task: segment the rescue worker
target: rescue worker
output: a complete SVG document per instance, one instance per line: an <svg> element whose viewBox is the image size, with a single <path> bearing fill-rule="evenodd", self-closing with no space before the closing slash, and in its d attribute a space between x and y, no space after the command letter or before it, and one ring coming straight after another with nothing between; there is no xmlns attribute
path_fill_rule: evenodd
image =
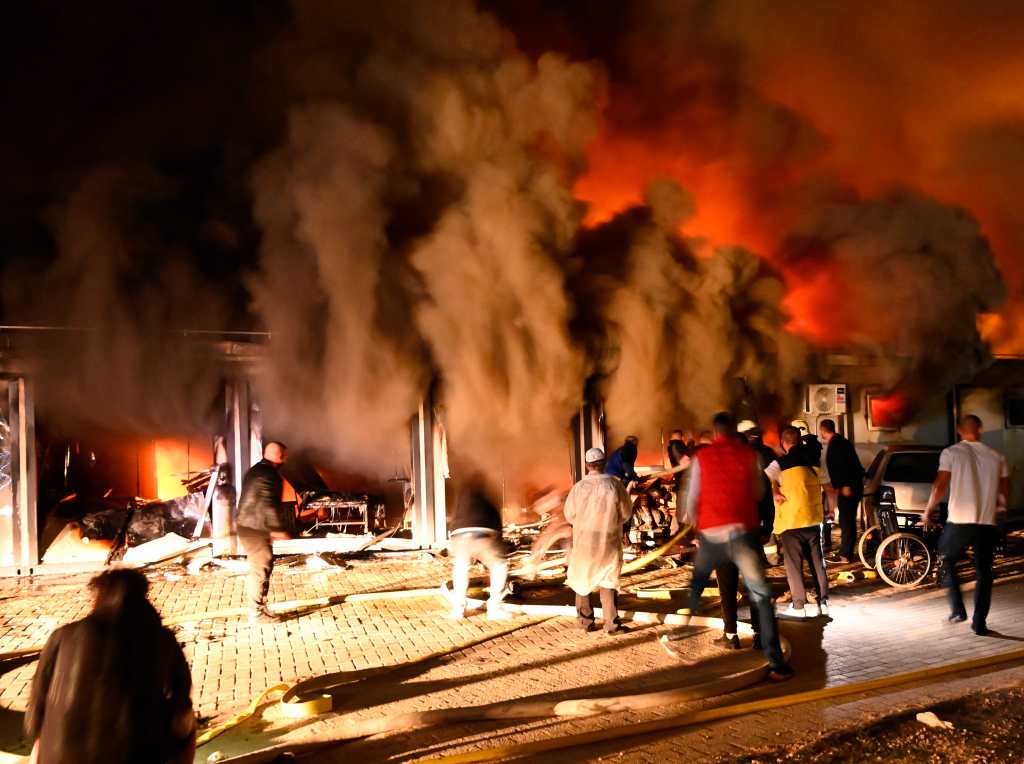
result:
<svg viewBox="0 0 1024 764"><path fill-rule="evenodd" d="M489 571L490 585L487 613L488 620L508 619L512 615L501 607L507 581L508 565L502 539L502 527L501 512L489 496L482 476L474 475L469 479L460 496L452 523L449 545L453 560L453 592L451 618L458 620L465 617L466 597L469 581L469 570L474 561L481 561Z"/></svg>
<svg viewBox="0 0 1024 764"><path fill-rule="evenodd" d="M784 454L773 461L764 472L771 482L776 508L774 532L781 542L787 578L792 597L791 605L782 615L800 619L808 617L806 609L806 591L803 579L803 563L805 559L810 565L815 584L819 614L828 615L828 580L824 564L819 534L824 512L817 458L803 440L798 430L793 426L782 429L780 439Z"/></svg>
<svg viewBox="0 0 1024 764"><path fill-rule="evenodd" d="M26 735L34 742L32 761L47 764L67 761L76 764L134 764L138 762L189 764L194 760L196 720L191 701L191 674L184 655L173 634L162 626L160 616L147 598L148 582L142 572L117 568L94 577L88 586L94 595L93 611L86 617L63 626L52 633L41 652L24 721Z"/></svg>
<svg viewBox="0 0 1024 764"><path fill-rule="evenodd" d="M599 590L605 633L618 634L628 631L620 624L617 609L617 596L623 559L622 525L629 520L632 512L631 502L622 481L606 473L605 453L601 448L591 448L586 453L587 475L571 488L565 504L565 518L572 526L573 544L569 556L566 584L574 591L578 625L586 631L596 631L592 594Z"/></svg>
<svg viewBox="0 0 1024 764"><path fill-rule="evenodd" d="M244 477L236 518L237 534L249 561L246 596L252 623L272 623L278 620L269 610L266 602L273 565L272 540L289 538L286 526L288 521L283 512L283 479L280 474L280 468L287 460L287 447L280 442L270 441L264 447L262 460L252 467Z"/></svg>
<svg viewBox="0 0 1024 764"><path fill-rule="evenodd" d="M772 600L772 593L759 552L759 519L756 505L763 486L755 455L750 447L737 437L735 417L727 412L720 412L713 419L714 442L696 451L691 467L685 502L686 519L697 528L699 544L691 583L689 613L695 613L712 571L726 561L731 561L743 577L751 603L756 609L760 621L761 645L769 665L769 680L783 681L792 677L793 673L782 652ZM662 643L669 645L684 638L684 629L661 637ZM684 616L684 627L690 619Z"/></svg>

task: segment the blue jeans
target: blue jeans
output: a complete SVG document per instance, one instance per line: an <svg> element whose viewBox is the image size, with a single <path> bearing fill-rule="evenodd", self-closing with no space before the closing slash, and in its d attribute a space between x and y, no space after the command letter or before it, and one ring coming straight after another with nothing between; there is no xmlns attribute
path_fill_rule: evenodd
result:
<svg viewBox="0 0 1024 764"><path fill-rule="evenodd" d="M752 608L756 609L760 622L760 630L763 649L770 666L774 668L785 664L780 642L777 622L774 611L771 587L767 580L761 559L760 546L757 535L752 532L746 532L734 536L723 542L711 541L701 534L699 547L695 561L690 596L690 612L697 614L701 597L713 570L728 560L735 564L744 580Z"/></svg>

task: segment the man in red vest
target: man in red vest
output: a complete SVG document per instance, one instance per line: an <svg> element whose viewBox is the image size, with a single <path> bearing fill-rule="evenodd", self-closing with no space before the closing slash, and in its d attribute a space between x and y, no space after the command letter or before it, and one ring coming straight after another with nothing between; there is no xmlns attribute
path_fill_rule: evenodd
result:
<svg viewBox="0 0 1024 764"><path fill-rule="evenodd" d="M690 613L696 612L712 571L726 561L734 562L744 579L752 606L756 609L760 621L761 645L769 664L769 680L782 681L793 677L793 670L787 663L781 649L770 584L767 580L760 552L758 503L763 483L755 452L737 435L735 418L729 412L720 412L713 419L714 439L710 445L698 451L692 463L685 502L686 518L697 529L699 546L694 566L690 597ZM681 633L662 636L665 644L684 638Z"/></svg>

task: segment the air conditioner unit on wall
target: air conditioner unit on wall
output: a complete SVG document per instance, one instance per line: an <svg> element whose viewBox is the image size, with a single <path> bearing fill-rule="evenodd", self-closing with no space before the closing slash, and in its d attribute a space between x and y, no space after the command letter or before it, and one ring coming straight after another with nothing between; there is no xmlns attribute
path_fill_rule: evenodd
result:
<svg viewBox="0 0 1024 764"><path fill-rule="evenodd" d="M847 389L845 384L812 384L807 387L807 411L814 415L834 415L847 413Z"/></svg>

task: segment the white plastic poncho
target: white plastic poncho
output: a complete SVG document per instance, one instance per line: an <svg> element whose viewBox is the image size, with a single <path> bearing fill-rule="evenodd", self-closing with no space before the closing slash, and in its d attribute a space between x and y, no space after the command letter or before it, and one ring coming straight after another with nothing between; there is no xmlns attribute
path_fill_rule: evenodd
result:
<svg viewBox="0 0 1024 764"><path fill-rule="evenodd" d="M601 474L588 474L571 489L565 504L565 518L572 526L573 543L569 558L567 584L577 594L586 595L600 588L618 589L623 558L623 524L630 519L632 512L631 502L623 484L617 477Z"/></svg>

